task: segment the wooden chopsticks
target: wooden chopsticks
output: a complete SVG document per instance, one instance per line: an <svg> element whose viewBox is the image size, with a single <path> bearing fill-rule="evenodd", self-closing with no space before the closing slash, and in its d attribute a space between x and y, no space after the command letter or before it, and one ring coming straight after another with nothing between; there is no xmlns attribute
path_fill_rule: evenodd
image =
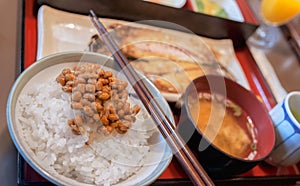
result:
<svg viewBox="0 0 300 186"><path fill-rule="evenodd" d="M177 159L191 180L195 185L215 185L195 157L189 148L188 148L174 128L168 118L164 113L161 108L158 104L155 99L146 86L137 74L126 58L121 52L119 48L104 26L99 20L95 14L91 9L90 11L90 18L92 22L97 30L100 36L105 43L108 48L113 55L114 59L121 68L123 73L127 77L129 82L132 86L152 118L156 123L159 130L166 140L169 146L172 150L174 155Z"/></svg>

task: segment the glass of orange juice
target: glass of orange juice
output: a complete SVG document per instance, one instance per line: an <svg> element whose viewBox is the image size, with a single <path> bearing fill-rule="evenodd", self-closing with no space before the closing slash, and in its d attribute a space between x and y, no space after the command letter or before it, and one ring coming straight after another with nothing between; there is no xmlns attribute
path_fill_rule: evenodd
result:
<svg viewBox="0 0 300 186"><path fill-rule="evenodd" d="M250 43L255 46L261 48L269 48L273 46L275 41L276 41L276 37L273 35L275 34L272 30L271 26L280 26L285 24L295 17L300 13L300 0L262 0L260 6L261 25L260 26L255 33L249 40Z"/></svg>

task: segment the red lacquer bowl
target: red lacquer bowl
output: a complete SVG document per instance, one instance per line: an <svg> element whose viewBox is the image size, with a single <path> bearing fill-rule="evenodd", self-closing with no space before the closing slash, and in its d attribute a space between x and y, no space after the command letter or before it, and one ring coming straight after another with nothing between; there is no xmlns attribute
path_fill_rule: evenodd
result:
<svg viewBox="0 0 300 186"><path fill-rule="evenodd" d="M182 137L187 143L188 145L196 154L200 163L206 170L211 177L227 177L243 173L249 170L262 161L270 154L275 144L275 134L273 124L268 112L264 105L260 102L254 94L233 81L224 77L215 75L206 75L208 76L203 76L196 79L189 85L183 97L183 101L180 120L178 126L178 131ZM193 119L190 111L192 102L198 99L198 95L202 92L207 92L213 95L216 94L221 95L227 99L230 100L240 107L251 118L253 125L253 131L255 135L255 139L257 140L256 151L251 158L237 157L224 152L209 141L198 128ZM243 129L247 130L247 122L245 122L240 124ZM213 111L210 117L215 117ZM198 108L202 108L200 104Z"/></svg>

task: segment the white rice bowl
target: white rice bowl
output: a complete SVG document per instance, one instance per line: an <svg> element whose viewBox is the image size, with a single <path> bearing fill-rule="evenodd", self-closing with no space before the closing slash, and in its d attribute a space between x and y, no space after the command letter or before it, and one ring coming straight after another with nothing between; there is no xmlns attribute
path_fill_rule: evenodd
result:
<svg viewBox="0 0 300 186"><path fill-rule="evenodd" d="M63 92L60 85L54 80L63 68L79 65L71 61L107 61L107 58L98 54L84 53L64 53L44 58L27 69L18 79L15 83L8 100L7 111L7 116L10 133L17 148L26 161L39 173L53 183L60 185L142 185L149 184L157 178L169 164L172 157L171 151L156 128L155 124L147 113L141 102L137 99L131 98L131 102L139 105L143 108L137 116L137 120L125 135L118 134L112 135L99 134L88 147L84 144L89 140L87 135L74 135L67 123L68 120L74 117L74 113L70 107L70 94ZM146 84L150 86L151 92L158 96L159 102L171 121L174 121L171 111L164 99L159 95L157 90L147 80ZM106 66L112 63L102 63Z"/></svg>

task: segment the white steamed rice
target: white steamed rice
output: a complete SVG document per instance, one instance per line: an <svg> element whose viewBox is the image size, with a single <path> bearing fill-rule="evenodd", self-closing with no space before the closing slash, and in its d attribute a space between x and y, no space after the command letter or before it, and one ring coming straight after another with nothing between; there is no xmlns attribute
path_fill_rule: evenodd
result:
<svg viewBox="0 0 300 186"><path fill-rule="evenodd" d="M72 179L82 183L101 185L108 185L115 184L131 176L141 168L145 163L146 156L150 149L148 141L155 130L155 125L148 119L142 119L148 117L145 110L138 114L137 120L126 135L101 135L95 139L89 147L84 144L89 138L83 135L74 135L67 123L68 119L74 118L74 114L70 107L70 95L62 91L59 84L53 80L38 85L22 93L19 97L17 105L18 110L17 115L18 121L22 128L22 134L28 146L44 169L52 173Z"/></svg>

